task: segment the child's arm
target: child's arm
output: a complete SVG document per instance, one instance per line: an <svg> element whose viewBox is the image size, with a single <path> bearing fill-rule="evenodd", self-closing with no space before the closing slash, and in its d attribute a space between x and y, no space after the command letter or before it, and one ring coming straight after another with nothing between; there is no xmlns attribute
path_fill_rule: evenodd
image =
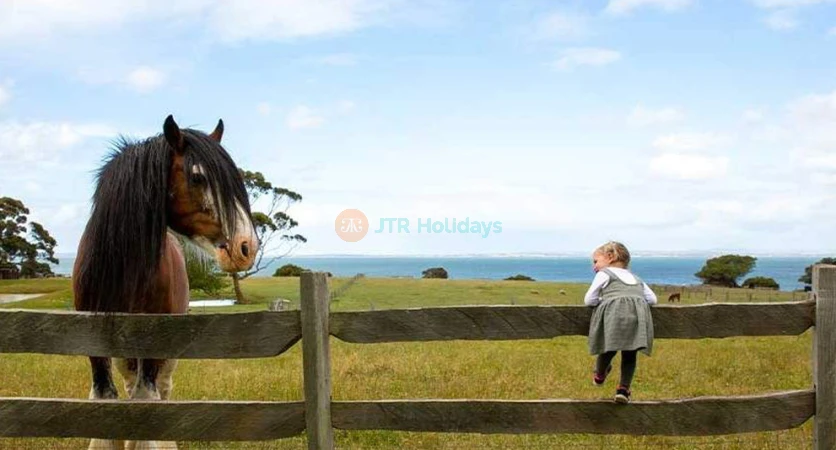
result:
<svg viewBox="0 0 836 450"><path fill-rule="evenodd" d="M604 272L599 271L594 278L590 287L585 295L584 300L585 305L590 306L597 306L600 302L600 298L601 290L609 280L609 276Z"/></svg>
<svg viewBox="0 0 836 450"><path fill-rule="evenodd" d="M648 304L657 304L657 297L647 284L643 282L643 286L644 296L645 299Z"/></svg>

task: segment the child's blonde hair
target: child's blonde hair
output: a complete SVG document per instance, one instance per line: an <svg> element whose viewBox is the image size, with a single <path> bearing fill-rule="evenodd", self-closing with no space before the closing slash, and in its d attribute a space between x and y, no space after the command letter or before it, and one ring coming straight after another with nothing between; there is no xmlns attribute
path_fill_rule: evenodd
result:
<svg viewBox="0 0 836 450"><path fill-rule="evenodd" d="M610 258L614 262L619 262L623 264L625 268L629 266L631 257L627 248L622 243L614 241L609 241L596 249L594 253L600 253Z"/></svg>

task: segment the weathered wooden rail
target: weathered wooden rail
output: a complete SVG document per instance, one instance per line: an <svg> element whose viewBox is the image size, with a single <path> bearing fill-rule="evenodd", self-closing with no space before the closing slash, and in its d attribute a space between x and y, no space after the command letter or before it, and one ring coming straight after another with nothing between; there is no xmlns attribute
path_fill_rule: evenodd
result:
<svg viewBox="0 0 836 450"><path fill-rule="evenodd" d="M836 266L817 265L813 271L816 301L675 306L659 305L653 311L656 338L682 339L798 335L814 327L814 380L811 389L742 396L643 401L620 406L608 400L493 400L439 399L360 401L331 401L330 336L352 343L412 341L547 339L565 335L586 335L592 309L582 306L478 306L330 313L326 274L305 272L301 278L301 311L192 315L125 315L103 316L81 313L50 313L20 310L0 310L0 353L32 353L152 358L246 358L279 356L299 340L303 341L304 402L280 402L142 401L0 398L0 437L73 437L146 440L269 440L307 434L309 449L333 449L333 429L495 433L576 433L691 436L782 430L796 427L814 418L815 449L836 449L836 277Z"/></svg>

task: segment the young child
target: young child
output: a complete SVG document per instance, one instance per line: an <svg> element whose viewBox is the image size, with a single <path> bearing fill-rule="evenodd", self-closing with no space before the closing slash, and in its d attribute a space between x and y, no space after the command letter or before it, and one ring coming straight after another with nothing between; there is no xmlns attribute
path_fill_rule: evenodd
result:
<svg viewBox="0 0 836 450"><path fill-rule="evenodd" d="M596 274L584 298L584 303L595 308L591 318L588 341L590 353L597 356L593 379L594 385L601 386L612 369L611 363L617 352L621 350L621 379L616 391L615 401L619 403L629 403L631 395L630 387L636 368L637 352L641 351L650 357L653 340L653 324L649 304L657 304L657 297L645 283L629 271L630 255L626 247L618 242L611 241L597 248L593 253L593 270Z"/></svg>

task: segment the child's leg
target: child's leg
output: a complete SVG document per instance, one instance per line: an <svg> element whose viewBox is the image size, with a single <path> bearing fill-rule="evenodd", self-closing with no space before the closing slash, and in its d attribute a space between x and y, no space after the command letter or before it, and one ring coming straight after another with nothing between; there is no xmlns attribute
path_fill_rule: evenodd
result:
<svg viewBox="0 0 836 450"><path fill-rule="evenodd" d="M598 355L596 362L596 366L595 370L597 374L601 374L602 375L606 374L607 369L610 365L613 359L616 355L618 351L610 351Z"/></svg>
<svg viewBox="0 0 836 450"><path fill-rule="evenodd" d="M621 376L620 385L628 389L630 387L637 365L637 349L632 351L621 351Z"/></svg>

